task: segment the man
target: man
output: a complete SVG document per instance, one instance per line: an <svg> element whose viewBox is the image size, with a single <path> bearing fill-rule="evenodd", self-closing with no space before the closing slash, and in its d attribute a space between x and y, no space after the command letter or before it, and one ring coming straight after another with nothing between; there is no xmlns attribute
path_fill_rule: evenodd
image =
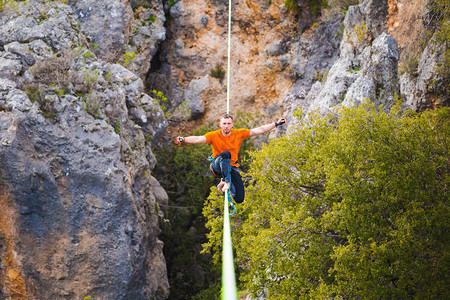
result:
<svg viewBox="0 0 450 300"><path fill-rule="evenodd" d="M233 117L229 114L223 114L220 118L219 125L220 129L212 132L209 132L202 136L193 136L183 137L179 136L175 139L175 143L179 145L184 142L189 144L198 143L210 143L213 151L210 168L215 177L222 178L218 186L219 191L224 192L230 190L230 194L237 203L243 202L245 194L243 181L240 175L238 160L238 154L242 141L246 138L262 134L286 123L286 120L282 118L277 122L272 123L251 129L233 129Z"/></svg>

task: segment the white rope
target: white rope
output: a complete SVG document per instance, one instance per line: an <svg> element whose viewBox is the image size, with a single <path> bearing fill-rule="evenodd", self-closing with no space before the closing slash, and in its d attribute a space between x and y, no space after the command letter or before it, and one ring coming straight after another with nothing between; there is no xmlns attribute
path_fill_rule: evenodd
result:
<svg viewBox="0 0 450 300"><path fill-rule="evenodd" d="M237 293L235 276L234 261L233 256L231 235L229 215L228 208L228 192L225 192L224 211L223 237L223 241L222 274L222 300L237 300Z"/></svg>
<svg viewBox="0 0 450 300"><path fill-rule="evenodd" d="M228 23L228 39L227 58L227 113L230 113L230 89L231 91L230 84L230 73L231 45L231 25L232 5L232 1L230 0L229 1Z"/></svg>
<svg viewBox="0 0 450 300"><path fill-rule="evenodd" d="M233 254L232 245L230 225L228 206L229 201L228 196L229 198L228 192L225 192L224 206L223 243L222 272L222 300L237 300L237 294L235 274ZM231 24L232 0L229 0L228 25L228 37L227 60L227 113L230 113L230 69L231 47Z"/></svg>

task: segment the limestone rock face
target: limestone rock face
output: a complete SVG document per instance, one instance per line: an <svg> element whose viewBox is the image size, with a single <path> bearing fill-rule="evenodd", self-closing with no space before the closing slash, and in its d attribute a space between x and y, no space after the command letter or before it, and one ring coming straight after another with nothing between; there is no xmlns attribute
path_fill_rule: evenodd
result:
<svg viewBox="0 0 450 300"><path fill-rule="evenodd" d="M0 15L0 264L0 298L59 299L82 299L87 296L97 299L166 299L169 293L165 259L162 252L163 244L158 238L159 230L158 219L162 213L158 204L167 204L168 196L151 173L156 161L150 144L161 135L167 125L164 113L156 100L145 94L143 81L138 75L122 66L101 60L89 49L88 38L80 29L77 17L82 12L60 2L16 2L17 7L7 7ZM116 3L109 2L103 6L95 6L97 14L111 14L118 9L127 9ZM121 29L114 27L105 29L120 38ZM99 44L109 49L115 48L100 38Z"/></svg>
<svg viewBox="0 0 450 300"><path fill-rule="evenodd" d="M228 9L227 2L219 1L209 1L190 0L186 1L177 1L168 10L169 22L167 40L163 43L158 58L161 67L149 74L146 83L149 87L163 90L171 101L170 107L174 110L179 106L185 106L188 100L193 111L187 118L198 123L198 119L204 121L215 121L220 114L226 111L226 96L227 92L226 81L227 63ZM281 117L281 110L269 112L268 108L273 102L280 108L283 99L292 84L292 63L294 59L292 52L292 45L297 31L295 18L295 14L284 7L284 0L271 1L259 0L255 1L233 2L232 9L230 79L230 104L231 112L244 111L254 113L263 111L261 118L265 121L274 116ZM208 81L207 86L199 93L192 93L192 84L199 80L205 80L205 76ZM225 74L223 77L211 75L216 66L220 66Z"/></svg>
<svg viewBox="0 0 450 300"><path fill-rule="evenodd" d="M400 94L398 72L398 65L399 55L396 41L392 36L385 33L388 10L388 5L386 1L378 1L366 0L358 6L350 6L343 23L344 25L343 38L340 44L340 51L338 59L334 60L332 65L327 74L326 78L315 84L311 88L307 85L303 84L307 93L303 98L299 96L295 97L298 86L294 86L286 102L291 105L290 114L300 106L304 113L315 111L324 112L332 111L333 106L340 105L351 105L365 101L370 101L390 107L393 103L395 93ZM297 124L295 118L291 125Z"/></svg>
<svg viewBox="0 0 450 300"><path fill-rule="evenodd" d="M444 62L444 51L441 46L437 46L432 42L428 43L428 44L418 60L417 71L412 74L408 73L401 74L400 81L401 94L404 95L406 105L413 110L422 111L426 109L430 109L442 104L440 95L445 93L443 73L436 71L440 63ZM448 98L443 101L444 105L448 105L449 100Z"/></svg>
<svg viewBox="0 0 450 300"><path fill-rule="evenodd" d="M166 20L163 8L162 0L154 1L131 1L131 5L127 2L116 0L106 0L102 1L86 0L79 1L70 1L72 7L74 12L74 16L78 19L81 32L85 35L91 45L95 45L95 54L99 57L109 62L123 62L125 58L125 54L133 55L133 59L129 63L128 68L137 74L140 78L144 79L150 68L151 57L156 53L159 43L166 39L166 31L163 25Z"/></svg>
<svg viewBox="0 0 450 300"><path fill-rule="evenodd" d="M367 0L356 6L350 6L343 22L344 28L342 41L340 43L338 57L333 60L326 77L320 75L315 83L309 83L301 78L295 83L284 100L287 115L292 116L293 112L300 107L304 113L314 111L329 112L337 105L354 105L367 100L382 105L386 110L391 106L396 95L404 101L404 107L419 111L435 107L440 104L448 105L448 99L440 97L445 89L439 82L445 82L442 74L437 71L437 66L443 62L443 49L438 49L432 38L425 48L421 50L420 42L425 40L424 28L430 30L434 22L430 16L437 16L426 8L426 1L422 0L409 1L399 0L379 1ZM399 66L405 66L415 59L417 60L417 70L410 70L400 76L399 72ZM304 59L300 60L297 55L297 69L307 66L309 62L317 56L313 55L304 55ZM298 120L293 119L290 125L298 124ZM418 20L423 18L423 25Z"/></svg>

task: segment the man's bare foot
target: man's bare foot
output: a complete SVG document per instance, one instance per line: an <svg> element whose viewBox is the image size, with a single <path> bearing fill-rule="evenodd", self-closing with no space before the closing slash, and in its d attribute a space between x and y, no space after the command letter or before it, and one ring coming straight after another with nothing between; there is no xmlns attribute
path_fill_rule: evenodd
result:
<svg viewBox="0 0 450 300"><path fill-rule="evenodd" d="M222 191L222 189L225 184L225 181L221 181L217 186L218 189L221 193Z"/></svg>
<svg viewBox="0 0 450 300"><path fill-rule="evenodd" d="M224 182L224 186L223 184L221 191L225 193L225 192L229 190L230 186L230 183L228 182Z"/></svg>

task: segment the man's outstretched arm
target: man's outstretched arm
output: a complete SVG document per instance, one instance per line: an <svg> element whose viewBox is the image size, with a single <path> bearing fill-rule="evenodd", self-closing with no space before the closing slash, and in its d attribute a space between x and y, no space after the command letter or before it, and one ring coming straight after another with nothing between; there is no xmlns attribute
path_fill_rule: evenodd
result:
<svg viewBox="0 0 450 300"><path fill-rule="evenodd" d="M193 136L183 137L179 136L175 139L175 143L179 145L183 142L190 144L204 143L208 142L207 141L205 136Z"/></svg>
<svg viewBox="0 0 450 300"><path fill-rule="evenodd" d="M262 134L267 132L275 128L276 127L286 124L286 120L283 118L276 122L272 123L260 126L261 127L254 128L250 130L250 137Z"/></svg>

